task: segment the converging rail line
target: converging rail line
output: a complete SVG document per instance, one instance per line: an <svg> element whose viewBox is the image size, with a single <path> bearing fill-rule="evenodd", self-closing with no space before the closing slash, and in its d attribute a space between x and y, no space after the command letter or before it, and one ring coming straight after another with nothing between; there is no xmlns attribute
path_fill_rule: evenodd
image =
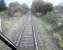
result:
<svg viewBox="0 0 63 50"><path fill-rule="evenodd" d="M20 42L17 42L18 50L36 50L36 45L37 47L36 43L37 45L36 40L36 39L33 28L31 21L31 18L29 17L27 22L24 26L24 30L21 34L19 40L18 41Z"/></svg>
<svg viewBox="0 0 63 50"><path fill-rule="evenodd" d="M6 34L2 33L0 33L0 39L5 42L8 46L12 48L12 50L62 50L59 48L58 47L53 39L53 37L45 30L45 26L43 22L39 19L35 17L35 16L30 13L27 13L27 14L20 18L13 26ZM5 47L7 48L6 45ZM6 49L9 50L11 49Z"/></svg>
<svg viewBox="0 0 63 50"><path fill-rule="evenodd" d="M15 49L16 50L39 50L37 48L37 44L35 34L34 29L32 23L31 17L28 17L27 21L26 22L23 26L23 30L20 32L19 36L14 39L15 41L15 42L11 40L8 40L8 39L5 35L1 37L6 41L7 42L9 43L6 45L10 44L10 48L11 46L13 50ZM14 33L14 32L13 31L13 33ZM1 35L1 34L0 33L0 35ZM18 40L15 40L16 39Z"/></svg>

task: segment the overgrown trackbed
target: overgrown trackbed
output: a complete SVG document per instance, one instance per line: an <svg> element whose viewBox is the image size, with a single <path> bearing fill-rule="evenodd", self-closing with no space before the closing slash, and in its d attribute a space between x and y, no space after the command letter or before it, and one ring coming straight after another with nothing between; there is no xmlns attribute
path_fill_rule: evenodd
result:
<svg viewBox="0 0 63 50"><path fill-rule="evenodd" d="M13 41L11 42L16 46L18 50L60 50L55 43L51 35L44 29L44 25L43 25L42 21L41 21L36 17L33 15L29 13L27 14L22 17L14 24L12 28L9 28L11 29L7 32L8 33L4 35L6 36L11 40L9 41Z"/></svg>

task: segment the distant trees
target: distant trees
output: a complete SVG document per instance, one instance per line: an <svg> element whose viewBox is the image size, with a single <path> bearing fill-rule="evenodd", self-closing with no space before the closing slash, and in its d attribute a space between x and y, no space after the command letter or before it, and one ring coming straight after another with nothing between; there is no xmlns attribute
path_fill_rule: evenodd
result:
<svg viewBox="0 0 63 50"><path fill-rule="evenodd" d="M50 12L51 11L53 10L53 5L51 3L47 3L43 6L46 6L43 8L47 8L45 9Z"/></svg>
<svg viewBox="0 0 63 50"><path fill-rule="evenodd" d="M21 7L23 11L23 13L27 13L29 10L28 6L24 3L21 5Z"/></svg>
<svg viewBox="0 0 63 50"><path fill-rule="evenodd" d="M63 13L63 6L59 5L58 5L54 7L54 10L58 11L55 13L61 13L59 14Z"/></svg>
<svg viewBox="0 0 63 50"><path fill-rule="evenodd" d="M2 11L6 9L6 5L4 0L0 0L0 11Z"/></svg>
<svg viewBox="0 0 63 50"><path fill-rule="evenodd" d="M20 7L20 4L17 2L12 2L9 4L8 11L8 15L13 16L15 12L16 9Z"/></svg>
<svg viewBox="0 0 63 50"><path fill-rule="evenodd" d="M29 8L28 7L25 3L21 4L20 4L17 2L12 2L14 3L10 3L8 9L8 13L10 16L14 16L15 13L19 11L19 13L24 14L27 12L28 12Z"/></svg>
<svg viewBox="0 0 63 50"><path fill-rule="evenodd" d="M40 12L38 13L47 14L45 13L49 12L53 10L53 5L50 3L46 3L43 1L37 1L32 3L32 8L31 9L33 13Z"/></svg>

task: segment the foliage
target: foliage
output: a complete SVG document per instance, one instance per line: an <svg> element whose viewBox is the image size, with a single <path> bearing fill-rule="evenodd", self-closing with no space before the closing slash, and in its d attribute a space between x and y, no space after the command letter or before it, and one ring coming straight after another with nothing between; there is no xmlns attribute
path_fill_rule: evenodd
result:
<svg viewBox="0 0 63 50"><path fill-rule="evenodd" d="M1 18L3 16L8 16L8 13L6 11L3 11L1 12L0 13Z"/></svg>
<svg viewBox="0 0 63 50"><path fill-rule="evenodd" d="M19 11L23 14L24 14L28 11L28 7L25 3L21 4L20 4L17 2L12 2L14 3L10 3L8 9L8 13L10 16L14 16L15 12Z"/></svg>
<svg viewBox="0 0 63 50"><path fill-rule="evenodd" d="M27 6L24 2L21 6L22 9L24 14L28 12L29 10L28 6Z"/></svg>
<svg viewBox="0 0 63 50"><path fill-rule="evenodd" d="M46 14L49 10L49 12L53 10L53 5L50 3L46 3L42 1L37 1L32 3L32 8L31 9L33 13L40 12L38 13Z"/></svg>
<svg viewBox="0 0 63 50"><path fill-rule="evenodd" d="M20 4L17 2L11 2L9 5L8 9L8 13L7 11L8 15L13 16L15 12L15 11L19 6L20 8Z"/></svg>
<svg viewBox="0 0 63 50"><path fill-rule="evenodd" d="M45 7L47 11L52 11L53 9L53 5L51 3L47 3L46 2Z"/></svg>
<svg viewBox="0 0 63 50"><path fill-rule="evenodd" d="M49 13L46 15L42 17L42 20L46 23L50 25L52 30L49 29L48 32L49 30L52 34L53 32L53 36L56 41L56 43L57 43L59 47L63 48L63 36L62 38L63 34L62 32L63 32L62 28L63 30L63 16L56 15L54 12L50 12L52 13ZM60 23L62 24L57 24ZM47 25L47 27L48 27L48 26Z"/></svg>
<svg viewBox="0 0 63 50"><path fill-rule="evenodd" d="M56 32L57 33L53 33L54 38L56 39L57 43L59 46L59 47L63 48L63 37L59 34Z"/></svg>
<svg viewBox="0 0 63 50"><path fill-rule="evenodd" d="M2 11L6 9L6 6L4 0L0 0L0 11Z"/></svg>
<svg viewBox="0 0 63 50"><path fill-rule="evenodd" d="M13 23L10 17L3 17L1 23L2 21L1 25L2 31L3 33L7 33L8 30L12 27Z"/></svg>
<svg viewBox="0 0 63 50"><path fill-rule="evenodd" d="M42 21L43 20L48 23L51 24L56 24L57 20L58 20L56 15L51 12L46 15L42 17Z"/></svg>

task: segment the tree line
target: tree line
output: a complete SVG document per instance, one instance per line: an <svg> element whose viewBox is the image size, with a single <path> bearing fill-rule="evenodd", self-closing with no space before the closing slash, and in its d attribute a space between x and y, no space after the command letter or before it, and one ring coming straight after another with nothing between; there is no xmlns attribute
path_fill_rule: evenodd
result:
<svg viewBox="0 0 63 50"><path fill-rule="evenodd" d="M52 11L53 7L54 6L50 3L47 3L43 1L34 1L33 3L32 1L32 5L31 8L32 12L40 12L44 14L45 14L49 11ZM6 8L5 0L0 0L0 10L5 10ZM27 6L25 5L21 6L27 8ZM13 4L13 3L12 2L12 4Z"/></svg>
<svg viewBox="0 0 63 50"><path fill-rule="evenodd" d="M0 11L6 10L6 5L4 0L0 0Z"/></svg>
<svg viewBox="0 0 63 50"><path fill-rule="evenodd" d="M42 1L34 1L32 4L32 5L31 9L32 13L37 13L38 12L44 14L48 13L46 12L51 12L53 9L53 5L50 3L49 3Z"/></svg>

